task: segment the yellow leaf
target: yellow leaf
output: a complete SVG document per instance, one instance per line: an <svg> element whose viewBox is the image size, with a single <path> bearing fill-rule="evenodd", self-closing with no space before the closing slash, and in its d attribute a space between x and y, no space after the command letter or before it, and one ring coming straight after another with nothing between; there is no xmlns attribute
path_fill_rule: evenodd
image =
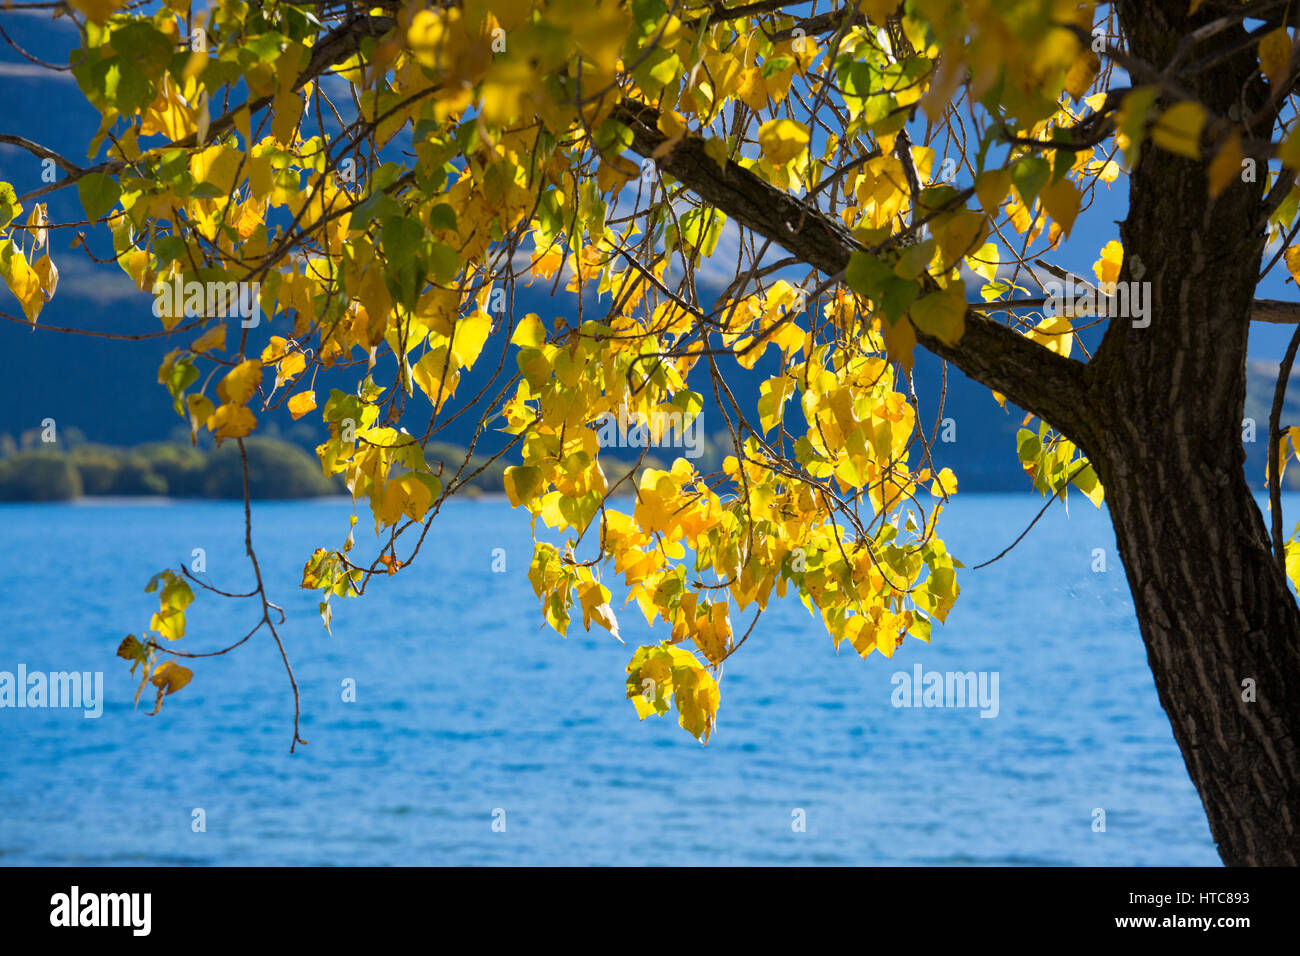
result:
<svg viewBox="0 0 1300 956"><path fill-rule="evenodd" d="M1076 100L1080 100L1091 86L1100 69L1100 58L1090 49L1084 49L1074 60L1067 73L1065 83L1065 91Z"/></svg>
<svg viewBox="0 0 1300 956"><path fill-rule="evenodd" d="M763 109L767 106L768 100L767 90L759 66L750 66L743 71L736 93L737 97L753 110L758 111Z"/></svg>
<svg viewBox="0 0 1300 956"><path fill-rule="evenodd" d="M172 661L166 661L155 668L149 681L158 689L154 708L151 715L156 715L161 709L164 696L169 695L179 690L188 684L193 676L192 671Z"/></svg>
<svg viewBox="0 0 1300 956"><path fill-rule="evenodd" d="M984 236L986 220L984 214L971 210L962 210L951 215L944 217L932 227L940 246L944 268L951 268L958 264L960 258L974 251Z"/></svg>
<svg viewBox="0 0 1300 956"><path fill-rule="evenodd" d="M274 183L273 173L274 169L269 156L251 156L246 163L246 169L252 198L260 202L266 199L272 191Z"/></svg>
<svg viewBox="0 0 1300 956"><path fill-rule="evenodd" d="M1067 358L1071 353L1073 338L1073 328L1068 318L1064 316L1049 316L1040 321L1025 336L1050 350Z"/></svg>
<svg viewBox="0 0 1300 956"><path fill-rule="evenodd" d="M236 130L238 131L242 138L245 149L251 147L251 110L246 106L237 110L234 114L233 119ZM202 61L206 64L208 58L205 56Z"/></svg>
<svg viewBox="0 0 1300 956"><path fill-rule="evenodd" d="M214 145L192 156L189 164L196 181L213 185L223 194L228 195L234 188L236 174L243 160L242 153L226 146Z"/></svg>
<svg viewBox="0 0 1300 956"><path fill-rule="evenodd" d="M151 677L151 682L154 686L164 690L165 694L171 694L181 689L191 681L193 675L192 671L172 661L166 661L155 668Z"/></svg>
<svg viewBox="0 0 1300 956"><path fill-rule="evenodd" d="M1120 170L1119 164L1112 159L1103 162L1101 161L1090 164L1088 168L1089 174L1095 174L1100 181L1109 184L1115 182L1118 178Z"/></svg>
<svg viewBox="0 0 1300 956"><path fill-rule="evenodd" d="M1117 240L1112 240L1101 250L1101 257L1093 266L1094 273L1098 281L1103 284L1107 284L1117 282L1123 260L1123 249L1121 243Z"/></svg>
<svg viewBox="0 0 1300 956"><path fill-rule="evenodd" d="M1288 465L1293 454L1288 452L1288 446L1294 453L1295 447L1288 427L1282 430L1277 444L1271 455L1267 464L1265 478L1266 482L1271 481L1272 464L1274 460L1278 460L1278 482L1280 487Z"/></svg>
<svg viewBox="0 0 1300 956"><path fill-rule="evenodd" d="M1201 104L1188 100L1176 104L1161 114L1151 130L1152 140L1163 149L1193 160L1201 159L1200 138L1206 119L1206 113Z"/></svg>
<svg viewBox="0 0 1300 956"><path fill-rule="evenodd" d="M961 338L965 330L965 313L967 308L962 283L956 281L946 290L931 293L915 301L908 313L917 329L926 334L934 336L946 344L953 345Z"/></svg>
<svg viewBox="0 0 1300 956"><path fill-rule="evenodd" d="M957 492L957 478L951 469L945 467L937 475L931 487L931 494L935 497L951 496Z"/></svg>
<svg viewBox="0 0 1300 956"><path fill-rule="evenodd" d="M899 0L859 0L858 6L860 11L866 15L875 26L885 26L889 17L893 16L899 7Z"/></svg>
<svg viewBox="0 0 1300 956"><path fill-rule="evenodd" d="M891 325L888 321L881 320L881 329L889 358L900 363L906 372L910 372L914 363L914 349L917 342L915 330L908 319L904 318Z"/></svg>
<svg viewBox="0 0 1300 956"><path fill-rule="evenodd" d="M299 351L287 355L277 363L277 387L291 380L305 370L306 360L305 354Z"/></svg>
<svg viewBox="0 0 1300 956"><path fill-rule="evenodd" d="M998 269L1001 262L1001 254L996 243L987 242L968 257L967 262L971 269L988 282L993 282L997 277Z"/></svg>
<svg viewBox="0 0 1300 956"><path fill-rule="evenodd" d="M1 267L9 288L19 302L28 321L34 324L45 302L40 275L29 265L21 252L14 246L11 254Z"/></svg>
<svg viewBox="0 0 1300 956"><path fill-rule="evenodd" d="M377 522L382 522L382 526L389 526L397 523L403 515L415 521L421 521L431 505L432 495L430 488L413 474L408 474L388 482L384 487L381 505L376 515Z"/></svg>
<svg viewBox="0 0 1300 956"><path fill-rule="evenodd" d="M1049 215L1060 225L1067 237L1079 213L1082 198L1078 190L1068 178L1063 176L1060 180L1044 189L1039 195L1044 207Z"/></svg>
<svg viewBox="0 0 1300 956"><path fill-rule="evenodd" d="M725 172L728 158L728 151L726 141L718 137L710 137L705 140L704 147L705 154L717 163L720 172Z"/></svg>
<svg viewBox="0 0 1300 956"><path fill-rule="evenodd" d="M542 479L541 470L534 466L515 466L506 468L503 477L503 484L508 498L513 506L517 507L533 498L541 486Z"/></svg>
<svg viewBox="0 0 1300 956"><path fill-rule="evenodd" d="M32 207L27 220L27 227L34 240L32 250L33 252L45 245L48 237L48 214L46 204L38 203Z"/></svg>
<svg viewBox="0 0 1300 956"><path fill-rule="evenodd" d="M199 94L196 106L196 143L201 145L207 140L211 119L207 91L203 89Z"/></svg>
<svg viewBox="0 0 1300 956"><path fill-rule="evenodd" d="M227 403L222 405L208 418L207 425L219 444L225 439L245 437L256 428L256 419L252 412L242 405Z"/></svg>
<svg viewBox="0 0 1300 956"><path fill-rule="evenodd" d="M977 177L975 186L977 196L984 211L991 217L997 216L1000 207L1009 192L1011 184L1011 173L1007 170L986 170Z"/></svg>
<svg viewBox="0 0 1300 956"><path fill-rule="evenodd" d="M511 337L511 343L522 348L540 348L545 341L546 333L545 327L536 313L528 313L520 322Z"/></svg>
<svg viewBox="0 0 1300 956"><path fill-rule="evenodd" d="M759 128L758 141L763 155L773 166L780 167L788 163L804 151L810 140L809 132L803 124L790 119L776 119L765 123Z"/></svg>
<svg viewBox="0 0 1300 956"><path fill-rule="evenodd" d="M1286 168L1294 170L1300 168L1300 129L1293 126L1292 131L1283 141L1277 152L1277 157Z"/></svg>
<svg viewBox="0 0 1300 956"><path fill-rule="evenodd" d="M184 637L186 625L186 618L183 608L169 608L165 607L153 614L150 623L150 627L169 640L177 640Z"/></svg>
<svg viewBox="0 0 1300 956"><path fill-rule="evenodd" d="M609 602L610 592L598 582L592 581L579 586L578 592L579 600L583 610L584 629L589 630L591 621L595 621L607 630L617 639L622 642L617 618Z"/></svg>
<svg viewBox="0 0 1300 956"><path fill-rule="evenodd" d="M442 405L454 394L459 381L459 372L449 364L446 347L442 346L425 354L412 369L412 375L417 386L422 390L436 410L440 410Z"/></svg>
<svg viewBox="0 0 1300 956"><path fill-rule="evenodd" d="M1271 86L1275 88L1282 82L1290 59L1293 45L1288 30L1284 27L1280 27L1263 36L1258 45L1258 55L1262 70L1268 79Z"/></svg>
<svg viewBox="0 0 1300 956"><path fill-rule="evenodd" d="M215 407L210 399L200 394L190 394L186 400L187 407L191 430L191 437L192 445L196 443L198 430L205 425L214 412Z"/></svg>
<svg viewBox="0 0 1300 956"><path fill-rule="evenodd" d="M1285 567L1286 573L1293 586L1300 589L1300 542L1292 541L1285 544Z"/></svg>
<svg viewBox="0 0 1300 956"><path fill-rule="evenodd" d="M455 326L452 350L455 360L461 368L471 368L479 356L490 333L492 324L492 316L479 310L457 321Z"/></svg>
<svg viewBox="0 0 1300 956"><path fill-rule="evenodd" d="M210 61L208 51L193 49L180 73L181 84L186 84L192 79L200 75ZM179 11L184 17L189 7L188 0L183 0L186 9ZM235 122L238 128L238 117ZM200 146L203 140L199 140Z"/></svg>
<svg viewBox="0 0 1300 956"><path fill-rule="evenodd" d="M695 620L695 628L691 636L696 646L710 662L715 664L721 662L727 654L732 635L728 605L724 603L714 603L701 608L702 613Z"/></svg>
<svg viewBox="0 0 1300 956"><path fill-rule="evenodd" d="M263 367L261 361L250 359L239 364L226 375L218 385L217 392L223 402L239 405L245 405L257 391L261 384Z"/></svg>
<svg viewBox="0 0 1300 956"><path fill-rule="evenodd" d="M53 297L57 289L59 278L59 272L48 253L38 260L33 267L40 281L47 301Z"/></svg>
<svg viewBox="0 0 1300 956"><path fill-rule="evenodd" d="M1095 507L1100 508L1104 498L1104 489L1097 477L1094 468L1089 464L1082 469L1073 479L1073 485L1085 495Z"/></svg>
<svg viewBox="0 0 1300 956"><path fill-rule="evenodd" d="M602 193L615 192L627 182L639 175L640 167L623 157L613 157L601 156L597 173L597 186ZM544 255L546 262L534 261L533 273L545 278L556 270L552 267L549 273L545 271L549 263L554 263L556 269L563 257L559 249L554 249Z"/></svg>
<svg viewBox="0 0 1300 956"><path fill-rule="evenodd" d="M760 396L757 405L761 425L765 434L771 431L782 419L784 405L796 389L794 380L786 376L779 376L762 383L760 387Z"/></svg>
<svg viewBox="0 0 1300 956"><path fill-rule="evenodd" d="M372 265L362 274L357 296L366 313L369 324L364 343L367 347L373 347L381 341L393 306L392 299L385 284L383 270L376 265Z"/></svg>
<svg viewBox="0 0 1300 956"><path fill-rule="evenodd" d="M116 9L123 5L119 0L68 0L70 6L81 13L98 26L102 26Z"/></svg>
<svg viewBox="0 0 1300 956"><path fill-rule="evenodd" d="M281 88L274 98L273 105L272 136L283 146L292 146L296 138L296 131L304 109L304 102L300 94L289 85Z"/></svg>
<svg viewBox="0 0 1300 956"><path fill-rule="evenodd" d="M316 408L316 399L314 391L305 391L296 394L289 399L287 406L293 420L299 419L309 412Z"/></svg>
<svg viewBox="0 0 1300 956"><path fill-rule="evenodd" d="M268 344L261 353L260 358L261 362L264 366L274 364L287 354L289 346L288 340L281 336L271 336Z"/></svg>
<svg viewBox="0 0 1300 956"><path fill-rule="evenodd" d="M245 240L254 234L263 221L263 211L255 199L242 203L237 213L235 225L240 238Z"/></svg>
<svg viewBox="0 0 1300 956"><path fill-rule="evenodd" d="M191 352L200 353L215 349L223 352L225 348L226 325L217 325L207 330L190 345Z"/></svg>
<svg viewBox="0 0 1300 956"><path fill-rule="evenodd" d="M665 110L660 116L657 124L660 131L668 138L654 150L651 158L658 159L669 154L686 134L687 128L681 116L673 110Z"/></svg>
<svg viewBox="0 0 1300 956"><path fill-rule="evenodd" d="M1208 188L1211 199L1216 198L1227 188L1229 184L1241 176L1244 157L1241 148L1239 135L1234 133L1221 147L1208 169Z"/></svg>
<svg viewBox="0 0 1300 956"><path fill-rule="evenodd" d="M1292 246L1287 249L1284 256L1286 266L1291 275L1300 281L1300 246Z"/></svg>

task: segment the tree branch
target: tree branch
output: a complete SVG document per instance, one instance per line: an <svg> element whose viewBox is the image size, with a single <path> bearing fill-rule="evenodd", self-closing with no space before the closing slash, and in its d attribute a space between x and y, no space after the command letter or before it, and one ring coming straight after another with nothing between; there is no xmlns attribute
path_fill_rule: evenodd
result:
<svg viewBox="0 0 1300 956"><path fill-rule="evenodd" d="M69 173L79 173L81 168L56 152L21 136L8 134L0 134L0 144L12 145L23 149L42 159L50 159L60 168Z"/></svg>
<svg viewBox="0 0 1300 956"><path fill-rule="evenodd" d="M1289 325L1300 324L1300 303L1266 299L1255 299L1252 304L1250 317L1252 321Z"/></svg>
<svg viewBox="0 0 1300 956"><path fill-rule="evenodd" d="M741 225L774 242L816 270L841 281L851 254L861 248L844 227L804 202L765 181L731 160L722 167L706 153L702 139L687 136L657 161L662 168L707 203L713 205ZM1085 364L1057 355L1004 325L969 309L964 336L953 346L917 330L918 342L933 353L949 361L971 377L1046 420L1083 445L1093 428ZM623 99L611 114L632 130L632 149L643 157L651 158L667 139L658 129L658 111L634 100Z"/></svg>
<svg viewBox="0 0 1300 956"><path fill-rule="evenodd" d="M1285 400L1288 381L1297 351L1300 347L1300 327L1296 328L1280 366L1269 421L1268 483L1271 511L1271 525L1274 556L1280 569L1285 573L1286 567L1284 532L1280 494L1281 470L1279 443L1282 434L1280 419Z"/></svg>
<svg viewBox="0 0 1300 956"><path fill-rule="evenodd" d="M1291 302L1268 299L1255 299L1252 303L1250 317L1251 321L1288 325L1300 324L1300 302ZM1091 291L1095 295L1105 295L1093 283L1039 258L1034 263L1064 282L1072 282ZM1038 304L1038 300L1027 300L1022 303L1013 301L1004 304L1022 304L1027 305Z"/></svg>

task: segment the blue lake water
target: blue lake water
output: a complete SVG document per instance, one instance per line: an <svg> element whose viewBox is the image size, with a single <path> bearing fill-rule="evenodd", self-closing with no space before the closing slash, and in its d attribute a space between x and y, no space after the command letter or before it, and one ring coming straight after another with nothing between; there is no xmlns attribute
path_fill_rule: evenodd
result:
<svg viewBox="0 0 1300 956"><path fill-rule="evenodd" d="M210 582L228 591L249 590L239 503L96 503L0 506L0 669L104 671L106 705L100 720L62 709L0 709L0 865L209 864L915 864L1217 865L1208 827L1155 692L1107 516L1074 495L1068 514L1058 503L1010 555L985 570L962 572L963 596L930 645L909 639L891 660L835 652L823 627L796 601L774 602L750 640L726 665L717 730L705 748L677 726L675 713L639 722L624 695L624 668L635 646L663 637L631 606L619 614L627 647L576 621L566 641L545 628L525 574L531 549L527 524L502 501L452 502L438 518L418 562L352 602L335 602L333 637L323 631L313 594L298 589L303 562L314 548L341 545L351 507L340 500L255 505L254 537L271 595L289 614L282 633L302 691L304 748L290 756L292 695L273 642L264 632L230 655L193 662L194 680L151 719L149 695L133 710L136 681L113 653L122 637L146 626L157 599L142 590L150 575L204 548ZM1028 495L958 496L944 520L950 550L969 565L987 560L1012 541L1042 505ZM1000 712L988 720L975 709L895 708L891 675L918 665L929 671L997 672ZM253 605L200 594L191 611L186 650L215 650L243 634L257 617ZM493 548L505 549L506 573L492 572ZM365 515L356 528L360 553L369 537ZM344 703L341 686L350 677L358 700ZM1104 549L1107 571L1093 571L1096 548ZM206 831L192 830L195 809L203 809ZM1105 832L1093 830L1097 810L1105 810Z"/></svg>

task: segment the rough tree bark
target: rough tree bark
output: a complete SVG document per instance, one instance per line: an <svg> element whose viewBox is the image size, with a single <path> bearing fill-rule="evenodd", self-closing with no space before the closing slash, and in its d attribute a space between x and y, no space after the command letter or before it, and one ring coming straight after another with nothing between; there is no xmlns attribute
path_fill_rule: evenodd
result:
<svg viewBox="0 0 1300 956"><path fill-rule="evenodd" d="M1272 552L1263 519L1245 480L1242 438L1247 338L1264 241L1263 184L1235 183L1215 203L1209 200L1204 165L1148 147L1130 178L1130 213L1120 229L1126 257L1120 280L1151 282L1151 323L1145 329L1114 319L1095 358L1087 364L1062 358L978 313L968 313L966 335L953 347L919 333L919 343L1050 423L1077 443L1094 463L1102 480L1157 690L1202 801L1222 860L1231 865L1300 865L1300 612ZM704 199L830 277L841 274L855 245L838 224L731 162L721 171L697 141L686 139L658 160L662 168ZM1191 29L1184 0L1119 4L1131 52L1152 64L1168 63L1178 39ZM1217 115L1226 116L1235 102L1252 109L1262 102L1253 48L1246 44L1239 55L1194 78L1189 90ZM634 151L650 158L663 143L652 108L625 100L615 114L632 129Z"/></svg>
<svg viewBox="0 0 1300 956"><path fill-rule="evenodd" d="M1103 425L1082 444L1098 465L1157 689L1225 863L1297 865L1300 853L1300 613L1274 556L1264 522L1244 479L1241 437L1249 320L1264 244L1263 183L1235 183L1215 202L1208 198L1204 165L1148 148L1132 172L1129 214L1120 229L1126 256L1120 279L1151 282L1152 321L1147 329L1113 321L1088 373L1094 405L1103 409ZM1132 53L1151 63L1166 63L1187 26L1185 4L1143 2L1118 7ZM1236 102L1252 109L1261 103L1253 50L1194 78L1192 91L1215 115L1226 116ZM1244 700L1243 681L1254 681L1255 700Z"/></svg>

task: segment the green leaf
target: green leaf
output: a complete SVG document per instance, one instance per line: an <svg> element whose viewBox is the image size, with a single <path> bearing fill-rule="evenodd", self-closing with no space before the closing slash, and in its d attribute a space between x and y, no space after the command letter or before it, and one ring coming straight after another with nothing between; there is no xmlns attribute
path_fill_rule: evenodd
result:
<svg viewBox="0 0 1300 956"><path fill-rule="evenodd" d="M0 230L5 227L22 211L22 206L18 203L16 195L12 185L6 182L0 182Z"/></svg>
<svg viewBox="0 0 1300 956"><path fill-rule="evenodd" d="M1051 175L1051 167L1045 159L1035 156L1021 158L1011 166L1012 180L1020 194L1022 203L1027 207L1031 206L1034 200Z"/></svg>
<svg viewBox="0 0 1300 956"><path fill-rule="evenodd" d="M445 285L453 280L461 268L461 261L455 249L443 243L433 243L429 255L429 265L434 281L440 284Z"/></svg>
<svg viewBox="0 0 1300 956"><path fill-rule="evenodd" d="M416 255L425 234L420 222L405 216L391 216L383 220L381 235L382 247L390 265L401 266L409 262Z"/></svg>
<svg viewBox="0 0 1300 956"><path fill-rule="evenodd" d="M429 216L429 226L431 230L455 230L458 225L458 217L452 206L446 203L441 203L431 208Z"/></svg>
<svg viewBox="0 0 1300 956"><path fill-rule="evenodd" d="M884 314L891 325L904 316L917 296L919 289L916 283L899 277L887 263L867 253L855 252L851 257L846 272L846 280L853 291L871 300Z"/></svg>
<svg viewBox="0 0 1300 956"><path fill-rule="evenodd" d="M102 173L95 172L82 177L78 182L78 192L88 219L92 221L98 220L116 204L121 195L121 188L113 178Z"/></svg>
<svg viewBox="0 0 1300 956"><path fill-rule="evenodd" d="M515 466L505 469L503 477L504 488L513 507L517 507L533 498L542 484L542 476L539 468L532 466Z"/></svg>

